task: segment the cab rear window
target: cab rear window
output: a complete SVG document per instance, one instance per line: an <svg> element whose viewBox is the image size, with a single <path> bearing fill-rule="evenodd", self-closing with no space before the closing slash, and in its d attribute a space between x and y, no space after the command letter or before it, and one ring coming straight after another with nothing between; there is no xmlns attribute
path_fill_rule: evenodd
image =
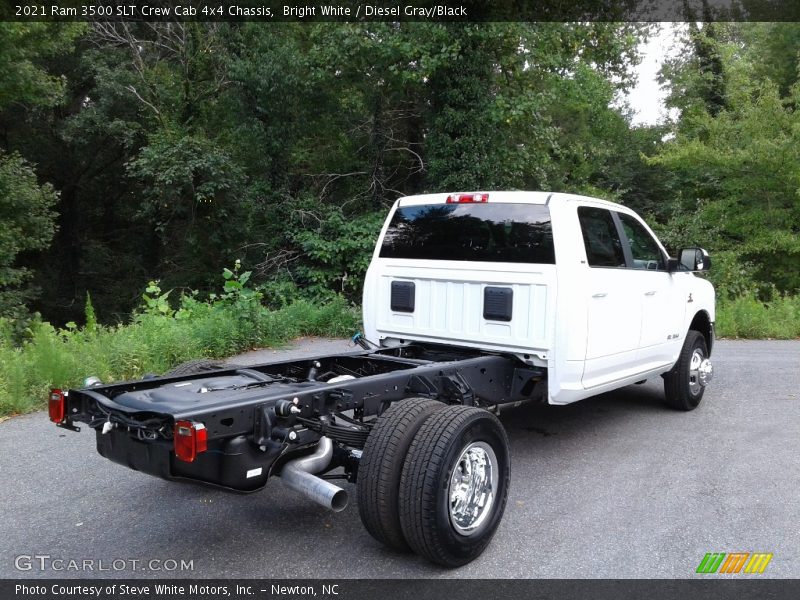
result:
<svg viewBox="0 0 800 600"><path fill-rule="evenodd" d="M555 259L550 216L548 207L534 204L471 203L467 204L442 204L399 207L394 214L383 240L379 256L385 258L554 264Z"/></svg>

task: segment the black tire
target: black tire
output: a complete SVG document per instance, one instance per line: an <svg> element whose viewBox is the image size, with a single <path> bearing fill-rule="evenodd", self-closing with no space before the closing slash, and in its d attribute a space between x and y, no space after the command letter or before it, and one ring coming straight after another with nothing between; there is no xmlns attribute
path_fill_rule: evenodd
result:
<svg viewBox="0 0 800 600"><path fill-rule="evenodd" d="M664 384L665 398L667 405L677 410L689 411L698 407L706 388L694 382L690 373L692 358L697 352L701 354L702 358L708 358L708 352L705 338L699 331L689 330L686 337L678 359L673 369L663 376Z"/></svg>
<svg viewBox="0 0 800 600"><path fill-rule="evenodd" d="M506 433L496 417L483 409L460 406L449 406L428 418L415 436L404 465L400 486L400 520L404 536L411 548L429 560L447 567L461 566L477 558L490 542L503 516L509 490L509 451ZM483 456L490 465L491 500L480 512L476 521L463 512L459 523L458 504L450 505L454 473L465 471L462 467L469 462L467 451ZM470 496L465 492L462 499Z"/></svg>
<svg viewBox="0 0 800 600"><path fill-rule="evenodd" d="M180 364L163 375L166 377L174 377L179 376L200 374L211 371L227 368L236 368L236 366L228 364L224 360L202 359L195 359Z"/></svg>
<svg viewBox="0 0 800 600"><path fill-rule="evenodd" d="M393 403L377 420L368 437L358 468L357 492L359 512L362 522L367 530L375 539L396 551L408 551L409 547L402 533L399 514L398 495L403 466L408 450L418 430L430 415L446 406L442 403L425 398L410 398Z"/></svg>

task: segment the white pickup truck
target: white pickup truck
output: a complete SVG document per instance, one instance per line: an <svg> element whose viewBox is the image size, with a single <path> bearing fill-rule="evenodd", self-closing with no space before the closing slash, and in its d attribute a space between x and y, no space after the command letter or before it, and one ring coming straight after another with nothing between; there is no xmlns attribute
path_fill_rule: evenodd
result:
<svg viewBox="0 0 800 600"><path fill-rule="evenodd" d="M381 232L365 282L363 308L366 335L354 335L362 350L244 367L201 360L185 363L164 376L107 385L89 377L83 389L50 391L49 418L60 427L75 430L78 421L95 430L98 452L114 462L168 480L195 483L241 493L260 491L273 475L308 499L337 512L348 504L348 492L331 481L338 478L355 483L361 520L374 539L397 551L412 550L437 563L453 568L480 556L502 520L510 483L509 441L496 415L502 406L535 401L565 404L659 375L664 378L666 404L681 410L696 409L714 372L709 359L714 340L714 290L710 283L692 273L710 268L707 252L689 247L672 260L645 223L631 209L589 197L538 192L471 192L405 197L395 203Z"/></svg>
<svg viewBox="0 0 800 600"><path fill-rule="evenodd" d="M651 230L637 214L621 205L589 197L545 192L493 192L487 193L421 195L398 199L384 226L365 280L363 307L366 337L388 347L413 341L455 345L511 354L522 362L547 369L547 400L552 404L566 404L658 375L664 376L667 403L688 411L696 407L712 374L709 358L714 339L715 302L713 285L691 273L709 269L710 259L702 249L683 250L679 260L672 260Z"/></svg>

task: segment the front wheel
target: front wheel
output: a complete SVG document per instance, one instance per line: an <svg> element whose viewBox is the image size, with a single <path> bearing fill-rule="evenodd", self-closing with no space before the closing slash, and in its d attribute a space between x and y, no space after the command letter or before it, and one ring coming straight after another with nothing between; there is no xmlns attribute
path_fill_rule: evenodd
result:
<svg viewBox="0 0 800 600"><path fill-rule="evenodd" d="M503 516L509 489L509 453L507 436L497 417L482 409L455 405L432 414L424 423L413 440L404 464L400 484L400 521L404 537L412 549L433 562L449 567L461 566L477 558L490 542Z"/></svg>
<svg viewBox="0 0 800 600"><path fill-rule="evenodd" d="M665 398L668 405L678 410L689 411L695 409L699 404L702 398L706 387L713 377L713 369L708 358L708 351L705 338L700 332L689 329L678 359L672 370L664 375L664 382Z"/></svg>

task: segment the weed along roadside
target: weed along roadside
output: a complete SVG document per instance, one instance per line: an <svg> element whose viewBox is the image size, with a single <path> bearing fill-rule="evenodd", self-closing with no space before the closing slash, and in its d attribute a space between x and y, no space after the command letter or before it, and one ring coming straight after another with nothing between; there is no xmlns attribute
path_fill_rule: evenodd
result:
<svg viewBox="0 0 800 600"><path fill-rule="evenodd" d="M201 301L196 294L188 293L174 299L169 291L163 292L156 282L151 282L143 295L142 305L129 322L111 326L98 324L92 317L93 311L90 300L86 305L86 325L79 328L72 322L61 328L36 320L31 322L23 340L15 340L9 323L0 322L0 363L0 417L43 409L49 388L79 386L89 374L105 381L120 381L140 378L149 373L162 374L179 363L200 357L223 358L255 348L278 346L300 336L312 335L336 337L349 336L358 328L358 312L341 297L333 297L329 302L316 304L300 298L278 308L267 307L262 293L248 286L249 274L235 267L224 271L224 287L222 293Z"/></svg>
<svg viewBox="0 0 800 600"><path fill-rule="evenodd" d="M718 301L717 310L717 325L719 337L750 339L800 339L800 296L778 295L769 300L764 301L752 296L742 296L732 299L723 298Z"/></svg>

